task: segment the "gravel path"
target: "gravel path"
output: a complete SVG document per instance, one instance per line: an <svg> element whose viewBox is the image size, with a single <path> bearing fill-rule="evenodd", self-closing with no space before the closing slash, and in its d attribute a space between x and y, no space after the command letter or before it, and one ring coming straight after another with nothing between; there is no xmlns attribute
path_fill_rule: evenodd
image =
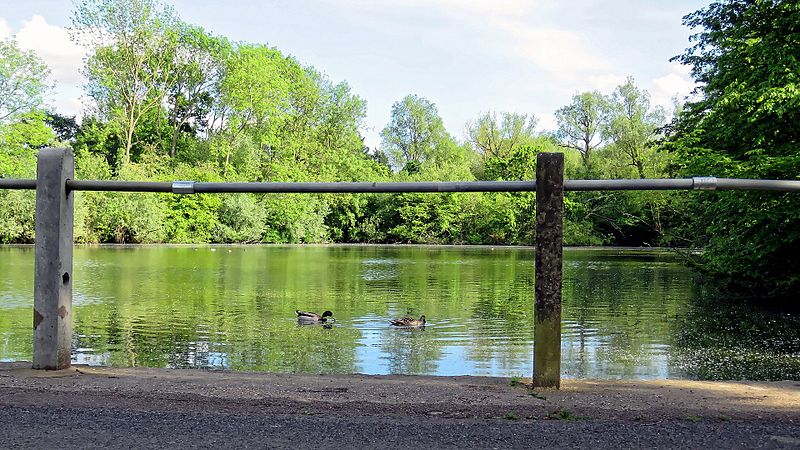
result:
<svg viewBox="0 0 800 450"><path fill-rule="evenodd" d="M800 383L659 381L647 382L597 381L565 381L561 391L531 391L524 386L511 386L509 379L478 377L435 377L336 375L323 376L214 372L196 370L77 368L54 372L32 371L23 363L0 363L0 448L354 448L727 448L800 448Z"/></svg>

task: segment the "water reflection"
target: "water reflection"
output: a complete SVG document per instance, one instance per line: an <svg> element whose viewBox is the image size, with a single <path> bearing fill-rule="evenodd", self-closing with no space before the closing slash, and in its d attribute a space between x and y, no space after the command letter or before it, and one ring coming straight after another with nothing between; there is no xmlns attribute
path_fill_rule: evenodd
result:
<svg viewBox="0 0 800 450"><path fill-rule="evenodd" d="M75 250L73 362L97 365L214 368L279 372L525 376L531 375L533 330L533 254L530 249L508 248L311 246L297 247L80 247ZM646 379L651 378L800 378L800 326L796 316L704 303L692 274L667 252L569 249L565 250L562 337L562 372L566 377ZM30 360L33 259L32 247L0 247L0 360ZM295 310L333 311L336 321L330 327L297 325ZM388 325L391 318L427 315L426 328L396 328Z"/></svg>

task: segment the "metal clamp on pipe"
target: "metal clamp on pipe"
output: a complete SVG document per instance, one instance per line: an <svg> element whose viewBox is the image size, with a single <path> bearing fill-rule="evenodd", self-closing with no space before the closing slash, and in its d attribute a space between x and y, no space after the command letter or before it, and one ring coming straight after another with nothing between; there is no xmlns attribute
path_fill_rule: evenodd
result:
<svg viewBox="0 0 800 450"><path fill-rule="evenodd" d="M713 177L692 177L693 183L693 187L692 185L693 190L717 190L717 178L712 176Z"/></svg>
<svg viewBox="0 0 800 450"><path fill-rule="evenodd" d="M194 190L195 181L173 181L172 184L172 192L176 194L195 194L195 188Z"/></svg>

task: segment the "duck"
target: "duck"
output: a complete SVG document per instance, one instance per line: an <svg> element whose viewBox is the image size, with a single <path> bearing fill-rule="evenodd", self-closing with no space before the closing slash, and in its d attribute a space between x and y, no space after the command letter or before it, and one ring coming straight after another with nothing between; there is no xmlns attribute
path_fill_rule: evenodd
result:
<svg viewBox="0 0 800 450"><path fill-rule="evenodd" d="M408 316L398 319L393 319L390 321L391 325L405 327L424 327L426 323L426 319L425 315L421 315L418 320Z"/></svg>
<svg viewBox="0 0 800 450"><path fill-rule="evenodd" d="M296 310L297 318L299 322L310 323L325 323L328 321L328 317L332 317L333 313L329 310L324 311L321 315L313 312L307 312Z"/></svg>

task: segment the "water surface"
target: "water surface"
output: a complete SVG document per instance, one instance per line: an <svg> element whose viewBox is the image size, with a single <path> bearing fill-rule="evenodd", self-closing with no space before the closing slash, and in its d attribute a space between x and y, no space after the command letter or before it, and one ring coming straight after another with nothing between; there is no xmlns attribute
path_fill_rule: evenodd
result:
<svg viewBox="0 0 800 450"><path fill-rule="evenodd" d="M534 252L527 248L331 246L144 246L140 247L76 247L74 257L74 317L73 362L94 365L200 368L277 372L529 376L532 370ZM562 368L564 377L643 379L680 378L800 379L800 327L796 316L721 306L699 299L702 288L674 254L657 250L565 249ZM32 332L33 247L0 247L0 361L30 360ZM337 322L331 327L297 326L294 310L333 311ZM396 329L387 324L390 318L426 314L429 324L423 329Z"/></svg>

